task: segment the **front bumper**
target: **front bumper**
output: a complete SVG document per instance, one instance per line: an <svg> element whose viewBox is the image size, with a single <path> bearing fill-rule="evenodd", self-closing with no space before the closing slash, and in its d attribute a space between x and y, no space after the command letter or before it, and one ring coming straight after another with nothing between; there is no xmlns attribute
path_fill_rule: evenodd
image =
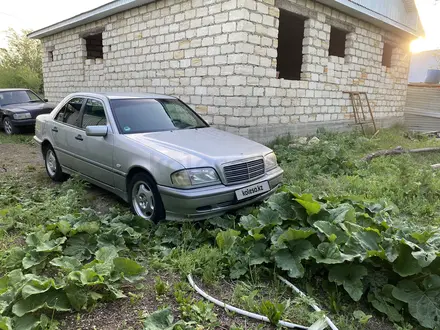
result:
<svg viewBox="0 0 440 330"><path fill-rule="evenodd" d="M265 175L256 180L242 184L229 186L220 185L188 190L178 189L170 187L158 186L166 212L166 220L198 220L210 218L221 215L229 211L237 209L266 199L276 191L282 181L283 175L283 171L279 166ZM270 190L260 195L254 196L248 199L238 201L234 191L265 181L269 183Z"/></svg>
<svg viewBox="0 0 440 330"><path fill-rule="evenodd" d="M36 119L25 119L19 120L11 119L11 123L16 127L31 126L35 126Z"/></svg>

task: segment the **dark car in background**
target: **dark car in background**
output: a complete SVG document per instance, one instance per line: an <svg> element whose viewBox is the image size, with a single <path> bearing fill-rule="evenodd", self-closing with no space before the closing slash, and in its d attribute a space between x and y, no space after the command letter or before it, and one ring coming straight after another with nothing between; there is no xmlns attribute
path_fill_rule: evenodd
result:
<svg viewBox="0 0 440 330"><path fill-rule="evenodd" d="M19 133L21 128L34 128L36 117L41 114L48 114L54 109L55 105L47 103L47 100L41 98L34 92L28 89L0 89L0 127L9 135Z"/></svg>

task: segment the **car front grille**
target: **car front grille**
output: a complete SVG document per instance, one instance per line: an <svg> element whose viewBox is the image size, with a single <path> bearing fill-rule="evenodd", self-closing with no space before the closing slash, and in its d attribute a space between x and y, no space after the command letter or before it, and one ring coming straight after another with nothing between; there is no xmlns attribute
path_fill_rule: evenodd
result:
<svg viewBox="0 0 440 330"><path fill-rule="evenodd" d="M257 159L251 161L230 165L224 166L223 170L224 174L227 184L231 184L249 181L256 178L261 176L265 174L264 159Z"/></svg>

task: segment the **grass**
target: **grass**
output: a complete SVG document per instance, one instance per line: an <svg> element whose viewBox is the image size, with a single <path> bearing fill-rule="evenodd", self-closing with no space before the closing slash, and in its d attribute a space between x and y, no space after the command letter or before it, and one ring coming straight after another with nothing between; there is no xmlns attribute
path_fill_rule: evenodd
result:
<svg viewBox="0 0 440 330"><path fill-rule="evenodd" d="M26 134L12 135L7 135L2 131L0 129L0 145L3 144L28 144L32 143L32 141L33 135L30 133Z"/></svg>
<svg viewBox="0 0 440 330"><path fill-rule="evenodd" d="M228 271L224 255L215 245L215 238L220 228L208 222L182 225L165 224L151 229L139 248L130 252L133 257L146 263L151 273L146 276L144 288L137 291L133 289L123 308L135 309L140 315L170 305L178 319L182 318L189 322L195 322L193 328L213 329L219 324L228 326L237 320L237 324L229 329L258 329L256 322L251 324L212 306L189 290L183 276L191 271L196 277L198 283L215 296L242 308L261 313L265 310L282 311L282 318L304 324L311 324L319 315L311 312L304 300L299 299L275 279L271 270L253 267L242 280L233 282L224 274ZM285 172L285 182L304 192L310 192L317 196L334 195L348 195L374 200L386 200L389 205L395 205L400 211L402 221L424 224L440 224L440 173L430 168L431 164L440 163L440 153L412 154L382 157L366 162L361 159L368 153L383 149L390 149L400 146L405 148L440 147L440 140L406 132L399 127L381 131L375 138L367 138L355 132L339 134L324 132L317 133L319 142L315 144L291 137L279 139L272 145ZM88 187L77 180L71 180L61 185L53 185L42 179L42 168L28 168L24 177L17 174L0 176L0 255L4 255L11 247L24 245L26 235L49 221L61 216L81 213L83 208L99 208ZM341 329L351 330L364 328L353 316L354 311L363 310L368 314L376 314L361 303L352 303L335 287L320 289L319 279L307 277L297 283L324 308L332 313L332 317ZM31 135L9 137L0 132L0 144L31 144ZM392 325L376 315L366 328L393 329ZM123 206L115 212L123 217L129 209ZM113 328L126 328L122 319ZM141 321L137 320L132 329L140 329ZM234 216L222 218L222 222L233 221ZM5 273L0 261L0 273ZM81 314L82 318L86 319L88 314ZM100 313L106 314L103 306Z"/></svg>
<svg viewBox="0 0 440 330"><path fill-rule="evenodd" d="M420 223L440 223L440 180L439 173L431 169L430 165L440 162L440 152L378 157L369 162L361 160L366 155L377 150L392 149L399 146L409 149L428 147L440 147L440 139L406 133L398 128L381 131L375 139L368 139L356 133L347 133L343 134L325 133L317 134L323 141L315 145L300 145L297 140L289 141L278 141L274 148L285 171L285 182L296 186L301 190L318 196L329 195L346 195L375 200L385 200L396 205L408 220Z"/></svg>

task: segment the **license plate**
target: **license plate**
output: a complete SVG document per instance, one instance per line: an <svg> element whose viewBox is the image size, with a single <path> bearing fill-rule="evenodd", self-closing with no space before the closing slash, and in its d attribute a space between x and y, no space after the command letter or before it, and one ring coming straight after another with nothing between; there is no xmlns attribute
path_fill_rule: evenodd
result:
<svg viewBox="0 0 440 330"><path fill-rule="evenodd" d="M237 200L240 200L254 196L259 195L270 190L270 189L269 185L267 181L260 183L243 188L235 191L237 198Z"/></svg>

